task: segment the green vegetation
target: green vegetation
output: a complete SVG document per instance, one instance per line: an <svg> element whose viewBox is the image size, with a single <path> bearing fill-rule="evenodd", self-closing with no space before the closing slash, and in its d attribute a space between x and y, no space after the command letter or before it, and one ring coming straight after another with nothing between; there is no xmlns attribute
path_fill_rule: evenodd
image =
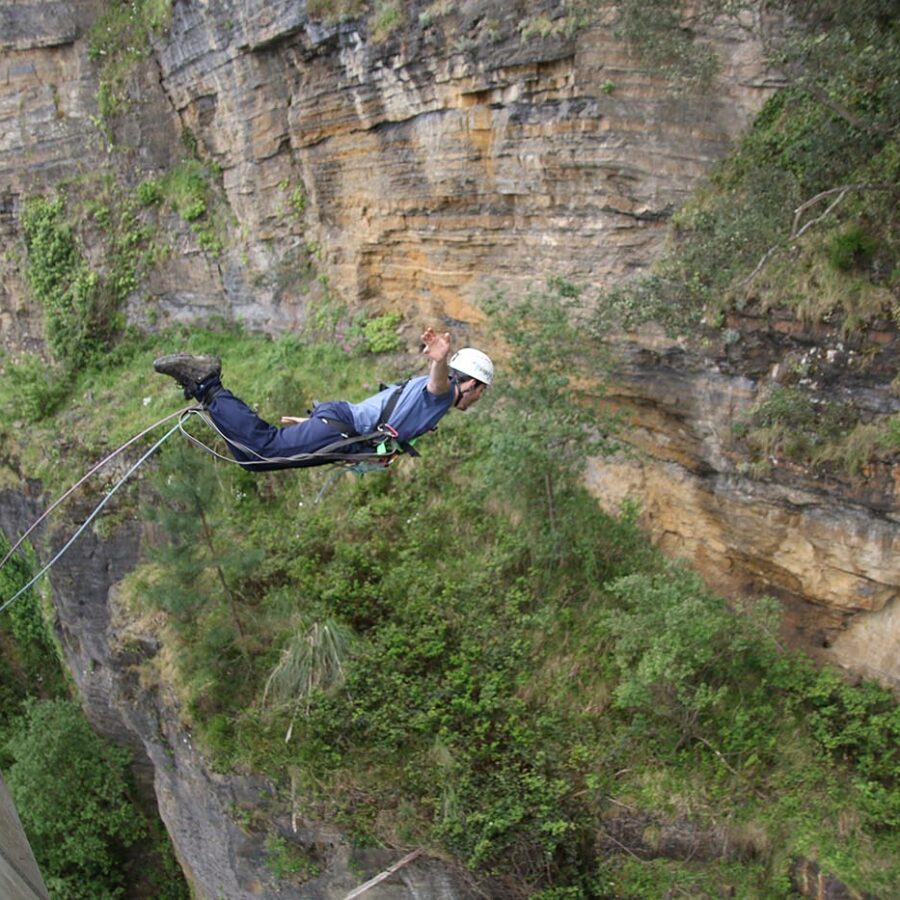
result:
<svg viewBox="0 0 900 900"><path fill-rule="evenodd" d="M734 434L744 440L754 459L758 474L770 471L773 461L785 461L821 469L836 468L838 473L859 474L872 460L890 457L900 452L900 415L884 416L874 422L862 423L849 404L825 400L814 402L807 392L795 387L778 386L753 406L743 420L734 425Z"/></svg>
<svg viewBox="0 0 900 900"><path fill-rule="evenodd" d="M69 690L44 610L49 601L35 589L22 595L0 618L0 765L51 896L70 898L120 897L135 877L129 867L151 866L155 896L169 900L187 898L187 890L166 835L133 806L128 768L130 753L100 739L92 732L77 703L68 698ZM27 543L0 571L0 598L8 599L32 577L36 557ZM5 554L10 544L0 535L0 553ZM137 853L135 842L145 841L147 846Z"/></svg>
<svg viewBox="0 0 900 900"><path fill-rule="evenodd" d="M452 414L422 447L423 460L404 460L386 472L339 480L319 505L314 502L330 470L249 474L172 440L145 474L140 505L160 521L161 544L130 578L122 597L135 615L162 610L167 661L144 662L143 680L172 678L190 726L218 767L259 770L283 787L282 808L332 820L362 844L422 845L529 895L549 897L661 897L675 883L687 892L716 894L739 884L738 897L784 896L793 858L808 857L856 890L884 893L900 874L897 847L900 712L889 693L871 684L851 685L778 646L776 607L766 602L732 611L686 570L665 562L637 531L633 507L611 519L579 485L584 457L612 446L597 430L604 356L571 322L583 315L583 300L568 283L556 281L520 300L493 297L489 312L511 350L497 384L474 414ZM396 378L373 356L291 336L276 342L229 331L192 331L134 343L118 369L82 372L65 417L53 423L60 442L74 439L67 421L79 421L81 434L100 433L100 405L109 441L181 403L169 382L145 378L158 347L173 343L224 356L226 382L270 417L304 409L313 397L358 399L370 392L372 377ZM281 838L262 812L244 826L267 831L268 868L280 878L299 880L314 876L320 863ZM682 831L711 854L652 858L672 829ZM777 423L787 397L773 403L761 418ZM37 422L33 439L47 440Z"/></svg>
<svg viewBox="0 0 900 900"><path fill-rule="evenodd" d="M314 19L322 19L332 23L362 16L369 4L366 0L310 0L307 4L307 11L309 16Z"/></svg>
<svg viewBox="0 0 900 900"><path fill-rule="evenodd" d="M807 392L795 387L776 386L771 392L756 403L744 420L734 426L735 434L745 439L748 446L763 468L770 466L769 460L778 459L813 465L831 457L835 446L857 425L857 416L850 405L834 401L814 402Z"/></svg>
<svg viewBox="0 0 900 900"><path fill-rule="evenodd" d="M711 48L694 40L695 27L708 24L723 14L733 14L744 5L733 0L709 0L689 6L681 0L624 0L618 4L615 24L616 32L637 50L644 65L656 72L660 72L674 85L696 89L707 87L719 68L719 60Z"/></svg>
<svg viewBox="0 0 900 900"><path fill-rule="evenodd" d="M375 44L384 42L392 34L399 30L406 22L406 16L403 3L398 0L375 0L374 8L369 21L370 33L370 38Z"/></svg>
<svg viewBox="0 0 900 900"><path fill-rule="evenodd" d="M44 312L44 335L54 364L30 353L5 361L7 391L0 400L5 411L17 419L33 420L56 413L72 388L72 374L81 368L100 369L128 346L123 340L124 321L120 311L128 297L138 290L144 274L166 250L146 209L162 206L178 214L194 233L202 249L216 256L224 247L223 204L216 190L217 169L196 159L186 159L161 178L141 182L131 197L110 175L85 176L59 185L56 197L34 197L25 203L22 220L25 249L25 274L30 290ZM85 246L95 247L95 255L103 260L102 268L96 268L88 262Z"/></svg>
<svg viewBox="0 0 900 900"><path fill-rule="evenodd" d="M111 177L99 176L61 186L56 198L33 197L24 205L22 224L26 254L25 275L32 294L43 310L45 338L54 363L50 365L33 353L8 361L5 367L10 387L2 401L6 411L16 417L32 420L53 414L63 403L70 389L72 373L85 367L99 367L109 361L125 324L119 311L128 295L137 289L142 272L153 260L152 231L139 221L137 204L128 197L121 198ZM105 252L103 269L92 268L83 248L87 237Z"/></svg>
<svg viewBox="0 0 900 900"><path fill-rule="evenodd" d="M600 306L597 325L602 329L617 321L629 326L657 318L676 330L723 310L756 304L795 307L805 319L822 319L839 310L853 329L889 312L898 269L897 183L900 178L900 151L895 134L900 118L895 86L900 75L900 29L887 1L854 4L793 2L797 23L771 52L790 75L790 84L772 95L743 141L713 174L710 185L674 217L672 247L652 276L611 294ZM621 15L640 17L661 6L676 16L680 3L660 0L655 4L626 4ZM635 27L636 33L672 32L664 15L653 28ZM728 4L710 2L699 5L704 15L722 12Z"/></svg>
<svg viewBox="0 0 900 900"><path fill-rule="evenodd" d="M57 361L71 367L82 366L104 350L115 327L111 309L102 294L99 275L91 269L81 252L72 226L65 219L63 198L52 200L37 198L26 205L22 218L22 224L28 256L26 274L30 288L45 311L45 334L50 349Z"/></svg>
<svg viewBox="0 0 900 900"><path fill-rule="evenodd" d="M309 854L279 835L271 834L267 837L265 844L266 854L266 864L275 877L282 880L289 879L295 882L301 882L314 877L321 872L321 868Z"/></svg>
<svg viewBox="0 0 900 900"><path fill-rule="evenodd" d="M665 561L640 534L633 505L608 517L582 487L586 458L614 450L617 423L601 416L606 362L598 340L611 326L655 319L678 331L741 310L785 305L807 320L840 317L849 333L897 311L896 126L897 27L884 3L828 3L792 4L801 24L778 49L792 83L774 96L705 192L674 218L672 250L651 277L612 292L592 314L573 286L558 279L522 298L492 297L485 308L510 352L495 386L473 413L452 415L422 444L423 460L403 459L386 472L341 480L316 504L330 470L249 474L173 439L119 499L119 514L152 519L160 541L124 585L123 602L158 628L166 656L142 663L141 681L171 680L187 723L219 769L262 772L280 786L282 809L334 822L361 845L420 846L502 883L511 894L539 897L790 896L790 869L797 857L809 858L856 892L887 896L900 879L900 710L890 692L868 682L851 683L779 645L777 604L767 601L730 607L683 567ZM270 418L303 412L314 398L360 399L416 362L371 354L399 350L397 313L349 325L331 305L311 315L308 333L272 341L231 330L182 330L145 338L119 335L115 303L138 279L139 229L115 225L111 203L90 207L93 226L131 235L109 277L89 269L62 200L40 200L27 212L28 281L47 311L49 345L68 375L66 393L33 358L8 366L0 379L0 402L30 421L4 440L24 470L53 488L183 401L169 380L149 377L153 356L173 346L224 356L226 383ZM143 828L126 804L125 756L95 743L59 686L35 688L31 677L53 650L40 603L31 596L1 626L0 754L35 818L29 825L53 878L82 878L78 889L114 895L122 881L114 864ZM863 423L851 409L788 384L761 398L737 429L758 458L862 468L874 455L900 450L898 416ZM192 225L206 250L221 248L211 225L216 172L194 159L136 189L142 208L166 207ZM710 76L714 62L675 31L678 3L622 4L620 27L645 37L661 64L694 84ZM300 881L315 876L321 864L278 834L265 811L243 812L242 826L265 833L267 866L276 878ZM105 799L85 823L80 804L52 823L41 803L59 787ZM373 40L399 26L397 3L375 9ZM310 16L361 15L361 3L309 3ZM93 789L75 785L65 761L83 758ZM522 36L554 35L553 21L537 17ZM15 580L31 569L25 558L3 571ZM68 839L75 834L94 849L88 858ZM298 216L305 200L295 190L288 201ZM90 314L106 328L81 329ZM701 4L705 15L731 5Z"/></svg>
<svg viewBox="0 0 900 900"><path fill-rule="evenodd" d="M214 256L220 254L224 248L222 221L223 210L216 193L216 181L220 173L214 164L207 164L194 157L184 159L174 168L158 179L147 180L138 185L136 193L139 202L145 207L162 205L175 212L194 232L202 249Z"/></svg>
<svg viewBox="0 0 900 900"><path fill-rule="evenodd" d="M99 896L122 896L123 872L115 864L132 844L144 835L143 823L137 818L127 796L128 752L100 741L92 732L76 702L58 699L26 704L22 723L6 747L13 759L7 778L33 849L40 863L47 886L55 895L87 899Z"/></svg>
<svg viewBox="0 0 900 900"><path fill-rule="evenodd" d="M109 119L126 111L131 103L127 88L127 79L136 64L149 55L152 37L166 30L170 19L172 0L110 0L105 11L93 24L88 35L90 57L99 66L100 82L97 98L101 118Z"/></svg>
<svg viewBox="0 0 900 900"><path fill-rule="evenodd" d="M402 321L403 317L401 312L392 311L368 320L362 326L362 332L367 347L371 353L385 353L399 350L403 345L402 339L397 332L398 327Z"/></svg>
<svg viewBox="0 0 900 900"><path fill-rule="evenodd" d="M50 367L36 354L25 354L16 362L8 362L4 367L8 389L5 394L4 403L4 411L16 418L34 421L54 414L65 401L68 391L67 386L59 371Z"/></svg>

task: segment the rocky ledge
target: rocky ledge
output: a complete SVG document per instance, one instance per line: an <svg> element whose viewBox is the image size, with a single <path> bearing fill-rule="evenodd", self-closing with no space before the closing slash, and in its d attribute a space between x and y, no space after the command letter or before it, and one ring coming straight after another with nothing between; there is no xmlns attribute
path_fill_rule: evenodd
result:
<svg viewBox="0 0 900 900"><path fill-rule="evenodd" d="M822 472L777 455L765 460L764 472L757 473L738 434L757 403L803 361L809 390L851 403L863 418L900 412L900 400L891 390L900 338L888 327L849 338L837 327L804 328L788 317L747 318L693 340L669 338L659 328L614 338L617 360L608 399L612 407L624 412L630 424L625 436L633 452L610 461L593 460L587 482L604 507L614 511L628 497L640 503L643 523L667 554L691 560L713 587L737 595L775 594L785 606L787 632L807 649L857 672L900 687L898 595L900 591L900 462L896 455L866 466L854 476L835 470Z"/></svg>

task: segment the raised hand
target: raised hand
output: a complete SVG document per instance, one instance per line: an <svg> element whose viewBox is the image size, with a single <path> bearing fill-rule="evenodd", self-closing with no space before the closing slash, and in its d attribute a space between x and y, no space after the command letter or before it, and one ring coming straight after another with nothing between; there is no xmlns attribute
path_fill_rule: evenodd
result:
<svg viewBox="0 0 900 900"><path fill-rule="evenodd" d="M452 342L450 332L438 333L432 328L428 326L421 336L421 340L424 346L421 352L434 362L440 362L447 359L450 352Z"/></svg>

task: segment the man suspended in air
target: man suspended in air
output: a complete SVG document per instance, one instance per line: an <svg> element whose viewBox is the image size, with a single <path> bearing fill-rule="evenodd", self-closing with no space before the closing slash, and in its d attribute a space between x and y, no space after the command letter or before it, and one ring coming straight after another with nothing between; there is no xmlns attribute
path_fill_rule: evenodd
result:
<svg viewBox="0 0 900 900"><path fill-rule="evenodd" d="M361 402L329 401L316 405L308 418L284 417L280 428L265 421L222 385L220 358L177 353L155 359L153 369L176 380L187 396L202 404L215 427L226 441L233 456L245 469L264 470L322 465L377 452L405 451L417 455L410 442L433 428L451 408L464 412L477 402L493 379L493 364L486 354L471 347L462 348L451 356L451 335L429 328L422 334L423 353L430 361L429 373L387 388Z"/></svg>

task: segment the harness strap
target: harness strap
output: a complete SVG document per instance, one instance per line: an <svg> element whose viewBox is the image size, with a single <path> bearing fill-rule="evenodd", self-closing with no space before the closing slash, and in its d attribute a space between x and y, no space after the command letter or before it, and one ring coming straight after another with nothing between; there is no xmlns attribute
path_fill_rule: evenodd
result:
<svg viewBox="0 0 900 900"><path fill-rule="evenodd" d="M391 439L401 451L413 457L421 456L411 442L400 439L397 430L389 424L389 420L410 378L397 387L387 399L383 406L374 430L367 434L361 435L345 422L326 416L316 416L319 420L340 433L346 438L345 443L364 443L368 441L377 441L378 446L386 444L386 439ZM344 446L340 443L322 449L314 455L318 456L329 453L334 446ZM375 449L372 454L379 453ZM311 415L315 415L314 408Z"/></svg>
<svg viewBox="0 0 900 900"><path fill-rule="evenodd" d="M383 407L380 416L376 429L388 429L391 436L403 452L413 457L420 457L419 453L409 441L401 440L397 432L389 423L389 419L393 412L402 394L410 379L403 381L388 398Z"/></svg>

